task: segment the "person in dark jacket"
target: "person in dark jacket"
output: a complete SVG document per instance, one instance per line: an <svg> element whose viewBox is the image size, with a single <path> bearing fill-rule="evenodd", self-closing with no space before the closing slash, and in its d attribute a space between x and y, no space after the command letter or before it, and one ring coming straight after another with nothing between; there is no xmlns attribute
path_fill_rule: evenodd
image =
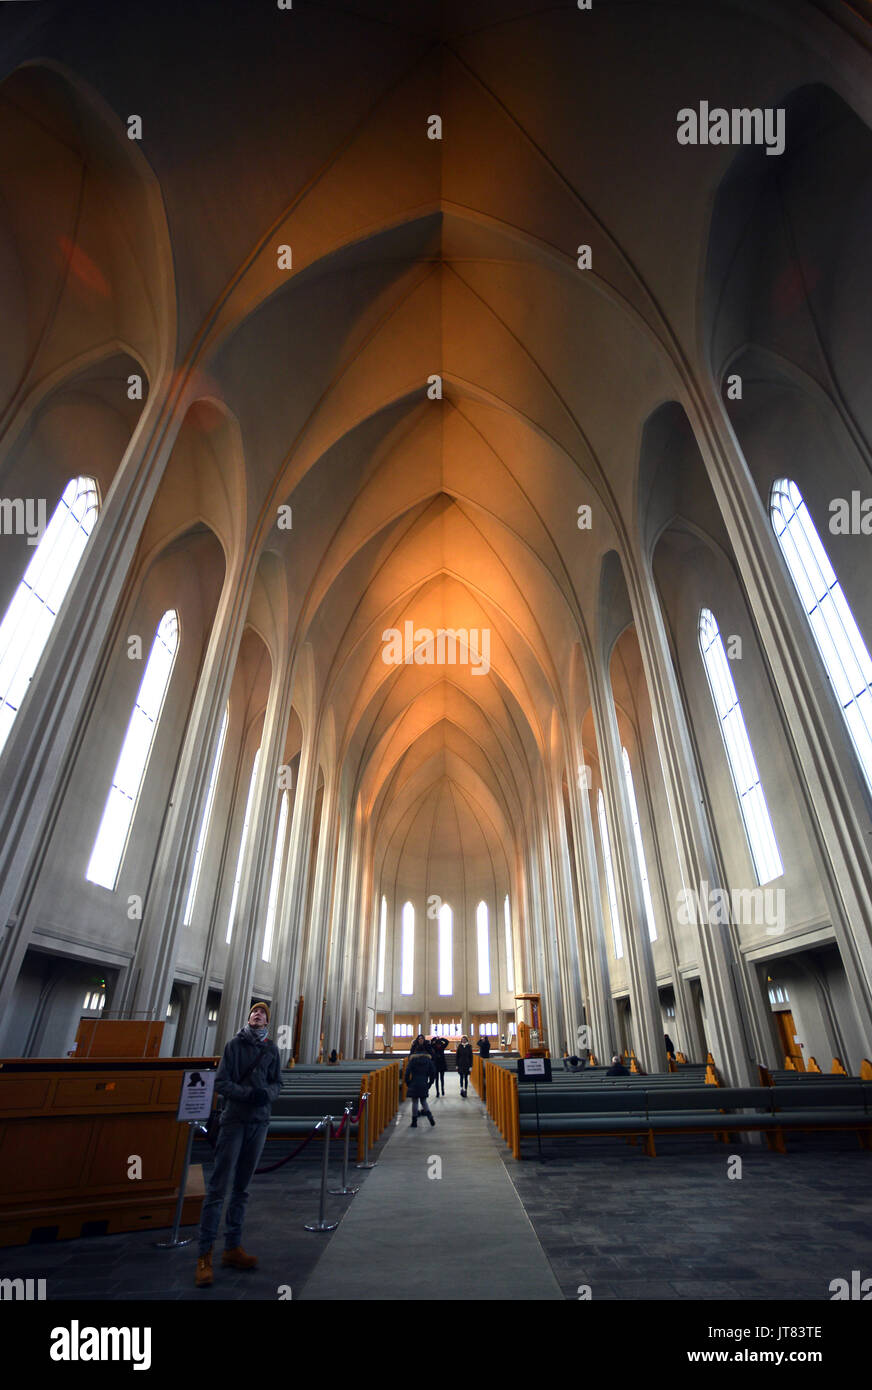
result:
<svg viewBox="0 0 872 1390"><path fill-rule="evenodd" d="M467 1035L463 1035L457 1049L456 1058L457 1069L460 1080L460 1093L462 1097L467 1098L469 1075L472 1067L473 1053Z"/></svg>
<svg viewBox="0 0 872 1390"><path fill-rule="evenodd" d="M631 1075L629 1071L621 1062L619 1056L612 1056L612 1064L607 1070L605 1074L608 1076L626 1076Z"/></svg>
<svg viewBox="0 0 872 1390"><path fill-rule="evenodd" d="M490 1045L489 1038L485 1035L481 1035L479 1038L478 1045L479 1055L483 1058L489 1057L490 1051Z"/></svg>
<svg viewBox="0 0 872 1390"><path fill-rule="evenodd" d="M427 1055L432 1057L432 1047L424 1035L419 1033L414 1040L410 1049L410 1056L420 1051L424 1051Z"/></svg>
<svg viewBox="0 0 872 1390"><path fill-rule="evenodd" d="M426 1116L433 1127L435 1122L427 1102L427 1096L430 1085L435 1078L436 1072L432 1058L428 1052L422 1048L415 1050L414 1045L406 1065L404 1077L408 1093L412 1100L412 1112L411 1127L417 1127L418 1106L420 1105L422 1114Z"/></svg>
<svg viewBox="0 0 872 1390"><path fill-rule="evenodd" d="M667 1054L669 1060L675 1061L675 1049L672 1041L668 1034L664 1034L664 1042Z"/></svg>
<svg viewBox="0 0 872 1390"><path fill-rule="evenodd" d="M436 1075L435 1079L436 1085L435 1095L440 1095L440 1081L441 1083L441 1095L445 1095L445 1081L446 1063L445 1054L448 1047L448 1040L435 1035L430 1041L430 1048L433 1059Z"/></svg>
<svg viewBox="0 0 872 1390"><path fill-rule="evenodd" d="M257 1003L251 1008L246 1026L226 1044L216 1078L216 1090L223 1099L214 1164L202 1210L199 1234L199 1255L195 1282L198 1288L213 1284L211 1251L220 1221L228 1182L233 1184L225 1222L225 1248L221 1265L244 1270L254 1269L258 1260L244 1251L241 1244L242 1229L248 1197L247 1187L258 1163L267 1134L272 1104L281 1090L281 1069L278 1048L268 1037L269 1009L265 1003Z"/></svg>

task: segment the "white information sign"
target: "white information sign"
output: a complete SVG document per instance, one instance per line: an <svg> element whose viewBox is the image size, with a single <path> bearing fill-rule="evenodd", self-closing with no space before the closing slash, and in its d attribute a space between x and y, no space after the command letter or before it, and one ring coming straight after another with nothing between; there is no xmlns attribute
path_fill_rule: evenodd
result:
<svg viewBox="0 0 872 1390"><path fill-rule="evenodd" d="M524 1061L524 1072L526 1077L545 1075L545 1058L526 1058Z"/></svg>
<svg viewBox="0 0 872 1390"><path fill-rule="evenodd" d="M177 1114L178 1121L193 1121L206 1119L211 1113L216 1073L209 1070L184 1072Z"/></svg>

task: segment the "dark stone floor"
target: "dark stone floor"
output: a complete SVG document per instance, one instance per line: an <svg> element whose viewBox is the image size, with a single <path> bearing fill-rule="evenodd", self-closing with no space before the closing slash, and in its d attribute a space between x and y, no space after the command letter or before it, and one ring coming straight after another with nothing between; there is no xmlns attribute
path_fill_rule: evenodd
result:
<svg viewBox="0 0 872 1390"><path fill-rule="evenodd" d="M545 1142L546 1164L537 1162L535 1145L525 1141L525 1160L516 1162L499 1139L494 1161L503 1161L567 1299L577 1300L579 1285L589 1285L593 1301L654 1300L830 1300L829 1281L858 1271L872 1277L872 1154L862 1151L853 1136L795 1136L785 1157L750 1144L727 1147L707 1138L658 1140L658 1158L651 1160L619 1139ZM215 1285L209 1290L194 1289L196 1243L173 1251L156 1250L154 1242L169 1232L138 1232L0 1249L0 1277L47 1278L47 1300L276 1301L284 1284L296 1301L331 1236L306 1232L303 1223L317 1219L321 1162L314 1144L282 1169L256 1178L243 1243L261 1259L255 1272L221 1271L217 1255ZM327 1219L339 1217L354 1198L328 1197ZM743 1158L743 1178L728 1180L727 1165L731 1152ZM287 1153L288 1146L270 1144L265 1162ZM209 1164L210 1151L199 1145L193 1161ZM352 1168L350 1182L365 1183L369 1175ZM338 1151L329 1186L339 1186ZM197 1235L190 1226L181 1235Z"/></svg>
<svg viewBox="0 0 872 1390"><path fill-rule="evenodd" d="M566 1297L577 1300L579 1285L589 1285L592 1300L831 1300L830 1281L859 1269L865 1278L872 1275L872 1153L861 1150L855 1135L790 1136L788 1155L772 1154L765 1145L725 1145L705 1137L658 1138L656 1160L619 1139L543 1141L544 1164L538 1161L535 1141L525 1141L520 1163L504 1150L506 1166ZM727 1178L729 1155L742 1158L742 1178Z"/></svg>
<svg viewBox="0 0 872 1390"><path fill-rule="evenodd" d="M193 1284L197 1258L196 1226L181 1227L180 1238L194 1236L192 1244L169 1251L156 1248L155 1241L169 1237L170 1231L146 1231L91 1237L0 1249L0 1277L46 1278L46 1300L235 1300L248 1299L277 1301L281 1285L291 1289L281 1296L296 1299L332 1234L305 1232L303 1223L318 1221L322 1155L317 1139L295 1158L276 1171L258 1176L253 1181L243 1236L243 1247L258 1256L260 1266L249 1273L220 1268L223 1226L213 1254L215 1281L211 1289L199 1290ZM328 1196L326 1220L338 1220L354 1197ZM295 1147L288 1143L270 1142L261 1161L265 1166L278 1160ZM341 1186L341 1146L334 1145L334 1160L330 1164L328 1188ZM211 1151L206 1144L196 1144L192 1162L203 1164L206 1181L211 1167ZM366 1182L369 1172L355 1169L353 1157L349 1165L349 1186ZM393 1131L387 1129L382 1145Z"/></svg>

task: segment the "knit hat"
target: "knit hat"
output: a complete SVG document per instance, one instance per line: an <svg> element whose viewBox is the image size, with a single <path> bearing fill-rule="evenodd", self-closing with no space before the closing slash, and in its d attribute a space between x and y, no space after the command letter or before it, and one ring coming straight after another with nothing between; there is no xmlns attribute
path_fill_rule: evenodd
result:
<svg viewBox="0 0 872 1390"><path fill-rule="evenodd" d="M249 1017L254 1010L259 1008L264 1010L266 1014L268 1023L270 1018L270 1009L268 1004L263 1001L259 1001L252 1004L249 1010Z"/></svg>

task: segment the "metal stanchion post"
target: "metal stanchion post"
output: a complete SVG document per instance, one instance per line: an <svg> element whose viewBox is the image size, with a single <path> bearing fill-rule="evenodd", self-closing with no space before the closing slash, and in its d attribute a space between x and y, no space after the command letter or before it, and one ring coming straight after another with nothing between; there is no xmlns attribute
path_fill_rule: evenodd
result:
<svg viewBox="0 0 872 1390"><path fill-rule="evenodd" d="M351 1124L352 1105L346 1104L344 1113L346 1119L343 1150L342 1185L339 1189L330 1189L331 1195L354 1195L360 1187L349 1187L347 1183L348 1169L349 1147Z"/></svg>
<svg viewBox="0 0 872 1390"><path fill-rule="evenodd" d="M335 1229L339 1222L329 1223L325 1221L326 1208L327 1176L329 1157L329 1149L332 1121L333 1117L328 1115L323 1118L318 1127L323 1126L325 1131L319 1209L319 1219L317 1223L306 1223L303 1229L321 1232Z"/></svg>
<svg viewBox="0 0 872 1390"><path fill-rule="evenodd" d="M363 1161L357 1163L356 1167L359 1169L370 1169L375 1167L377 1163L368 1160L369 1109L370 1097L370 1092L367 1091L362 1098L364 1110L363 1118L364 1130L364 1156Z"/></svg>
<svg viewBox="0 0 872 1390"><path fill-rule="evenodd" d="M180 1227L184 1201L187 1178L195 1129L200 1128L205 1134L205 1128L197 1122L188 1122L189 1131L180 1183L179 1193L171 1236L168 1240L155 1242L156 1248L168 1249L177 1248L191 1243L193 1237L179 1239L178 1235Z"/></svg>

